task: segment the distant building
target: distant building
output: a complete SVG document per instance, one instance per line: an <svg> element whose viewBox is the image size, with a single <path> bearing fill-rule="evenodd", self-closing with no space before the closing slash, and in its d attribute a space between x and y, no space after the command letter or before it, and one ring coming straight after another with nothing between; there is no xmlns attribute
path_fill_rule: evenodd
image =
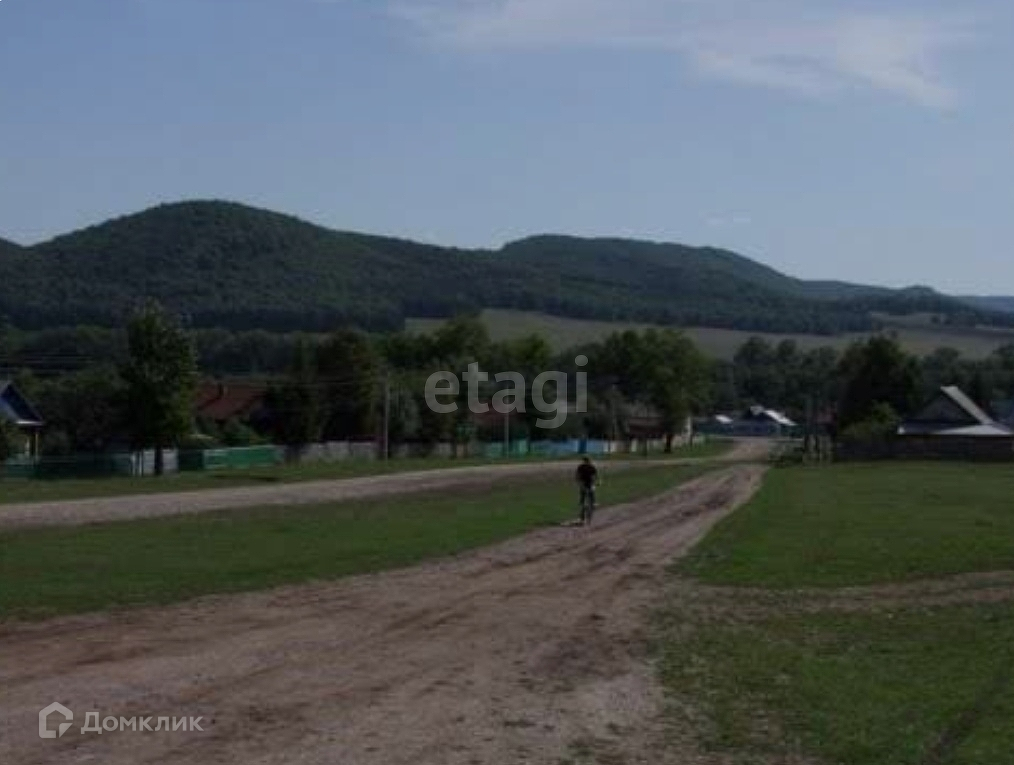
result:
<svg viewBox="0 0 1014 765"><path fill-rule="evenodd" d="M945 386L915 415L905 420L897 429L897 437L876 443L858 444L839 444L836 448L836 459L895 459L997 461L1008 462L1014 460L1014 432L1007 426L995 420L956 386Z"/></svg>
<svg viewBox="0 0 1014 765"><path fill-rule="evenodd" d="M762 406L756 405L750 407L741 419L747 422L763 423L773 425L786 430L790 430L797 427L796 423L784 414L776 410L766 408Z"/></svg>
<svg viewBox="0 0 1014 765"><path fill-rule="evenodd" d="M220 426L233 419L254 424L259 424L268 417L266 398L269 388L268 384L257 382L228 382L208 381L199 385L195 398L195 414L198 418L213 422Z"/></svg>
<svg viewBox="0 0 1014 765"><path fill-rule="evenodd" d="M32 405L20 392L10 380L0 380L0 418L12 423L20 431L24 438L23 446L20 450L24 455L39 456L39 435L45 423Z"/></svg>
<svg viewBox="0 0 1014 765"><path fill-rule="evenodd" d="M914 416L904 421L898 428L898 435L905 437L926 437L1011 438L1014 434L1010 428L992 418L957 386L943 386L930 402Z"/></svg>
<svg viewBox="0 0 1014 765"><path fill-rule="evenodd" d="M697 427L700 432L715 435L723 435L735 437L780 437L793 435L798 430L798 425L782 412L755 404L735 418L720 414L697 422Z"/></svg>

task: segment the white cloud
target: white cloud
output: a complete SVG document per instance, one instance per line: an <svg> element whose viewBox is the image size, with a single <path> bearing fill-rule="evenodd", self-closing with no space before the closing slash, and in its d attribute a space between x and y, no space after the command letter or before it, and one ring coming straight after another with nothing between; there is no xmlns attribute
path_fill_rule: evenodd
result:
<svg viewBox="0 0 1014 765"><path fill-rule="evenodd" d="M946 51L972 41L970 24L945 13L892 13L886 10L857 12L795 0L567 0L392 0L391 13L428 39L440 44L470 49L496 49L565 47L614 48L671 51L704 76L820 96L859 86L890 92L927 106L943 108L951 106L956 96L938 73L938 63Z"/></svg>

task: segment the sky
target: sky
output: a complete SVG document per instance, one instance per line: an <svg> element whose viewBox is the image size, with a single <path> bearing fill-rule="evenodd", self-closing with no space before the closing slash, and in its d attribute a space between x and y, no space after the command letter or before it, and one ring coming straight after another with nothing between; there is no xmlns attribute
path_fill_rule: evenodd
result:
<svg viewBox="0 0 1014 765"><path fill-rule="evenodd" d="M286 212L330 227L401 236L447 245L490 248L536 232L631 237L731 248L793 275L899 286L923 284L949 291L1014 295L1014 5L1007 0L330 0L0 0L0 236L28 244L166 201L228 199Z"/></svg>

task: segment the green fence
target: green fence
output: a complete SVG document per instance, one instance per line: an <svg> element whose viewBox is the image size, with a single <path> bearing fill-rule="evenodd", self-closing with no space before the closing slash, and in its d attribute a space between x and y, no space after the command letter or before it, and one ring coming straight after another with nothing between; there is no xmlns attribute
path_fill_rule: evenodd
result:
<svg viewBox="0 0 1014 765"><path fill-rule="evenodd" d="M179 457L179 470L184 471L210 471L228 469L238 469L271 466L281 462L279 451L274 445L252 447L181 451Z"/></svg>
<svg viewBox="0 0 1014 765"><path fill-rule="evenodd" d="M62 457L46 457L41 459L21 458L10 460L3 464L3 477L27 479L66 479L93 478L131 475L134 469L130 454L99 454Z"/></svg>
<svg viewBox="0 0 1014 765"><path fill-rule="evenodd" d="M496 459L503 458L505 454L505 444L497 442L481 444L480 447L482 456L487 459ZM510 442L510 449L509 453L511 457L520 457L527 456L529 452L528 442L525 438Z"/></svg>

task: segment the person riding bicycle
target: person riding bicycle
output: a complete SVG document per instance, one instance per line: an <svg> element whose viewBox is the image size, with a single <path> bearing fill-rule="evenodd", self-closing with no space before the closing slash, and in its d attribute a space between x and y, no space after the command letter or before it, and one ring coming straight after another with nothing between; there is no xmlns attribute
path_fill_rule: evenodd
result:
<svg viewBox="0 0 1014 765"><path fill-rule="evenodd" d="M576 479L580 489L580 518L582 525L590 525L595 507L595 492L598 481L598 472L596 468L588 457L584 457L576 472Z"/></svg>

